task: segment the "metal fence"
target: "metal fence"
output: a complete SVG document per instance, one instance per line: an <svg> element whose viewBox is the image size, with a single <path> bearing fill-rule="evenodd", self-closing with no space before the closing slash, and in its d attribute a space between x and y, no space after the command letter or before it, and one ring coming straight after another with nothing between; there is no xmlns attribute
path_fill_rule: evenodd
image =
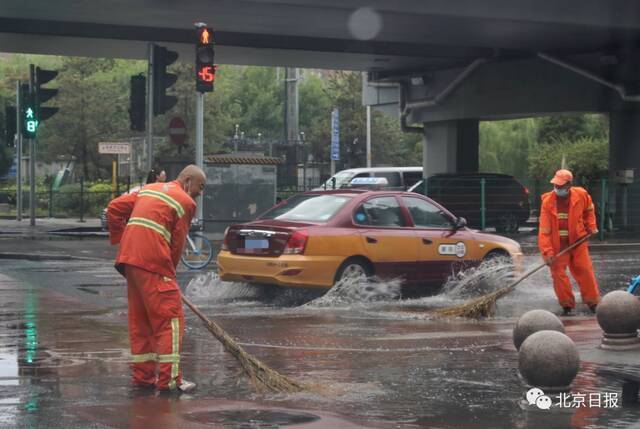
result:
<svg viewBox="0 0 640 429"><path fill-rule="evenodd" d="M424 194L440 203L455 215L465 217L471 227L481 229L495 228L498 232L517 232L517 227L528 226L536 227L538 218L542 194L551 191L553 187L548 181L520 180L517 187L510 182L500 182L487 177L483 179L457 179L450 182L428 182L426 189L420 187L415 191ZM80 218L98 217L113 197L128 192L132 185L119 181L115 191L105 189L110 184L103 184L99 187L81 180L54 190L52 183L38 186L36 193L36 217ZM602 240L613 233L629 233L640 232L640 183L619 183L603 178L587 183L575 183L588 190L593 200L599 229ZM15 185L0 184L0 217L15 218L17 202ZM298 183L277 183L277 201L322 185L322 180L316 182ZM29 186L23 186L23 217L29 216Z"/></svg>
<svg viewBox="0 0 640 429"><path fill-rule="evenodd" d="M111 184L101 184L97 187L95 183L88 183L83 180L62 186L58 189L54 188L52 179L47 183L37 186L35 194L35 213L37 217L64 218L78 218L82 220L88 217L99 217L111 199L129 191L131 185L127 182L119 182L114 190L105 190L110 188ZM17 207L18 197L15 185L5 186L0 186L0 216L16 218L17 214ZM23 217L28 217L30 212L30 186L22 186L22 203Z"/></svg>

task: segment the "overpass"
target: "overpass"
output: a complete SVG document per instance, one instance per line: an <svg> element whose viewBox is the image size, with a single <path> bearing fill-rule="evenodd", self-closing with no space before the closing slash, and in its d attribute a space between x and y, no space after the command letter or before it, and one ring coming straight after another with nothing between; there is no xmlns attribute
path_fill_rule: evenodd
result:
<svg viewBox="0 0 640 429"><path fill-rule="evenodd" d="M426 174L478 169L478 121L488 119L512 118L563 112L606 112L610 118L610 166L613 171L640 166L640 86L640 3L634 0L565 0L559 3L536 0L405 0L392 2L380 0L186 0L179 2L144 0L32 0L4 2L0 7L0 51L45 54L145 58L147 42L156 42L178 51L182 61L193 61L193 22L206 21L215 31L218 63L356 70L367 72L369 82L364 89L364 103L400 113L403 129L424 134L424 162Z"/></svg>

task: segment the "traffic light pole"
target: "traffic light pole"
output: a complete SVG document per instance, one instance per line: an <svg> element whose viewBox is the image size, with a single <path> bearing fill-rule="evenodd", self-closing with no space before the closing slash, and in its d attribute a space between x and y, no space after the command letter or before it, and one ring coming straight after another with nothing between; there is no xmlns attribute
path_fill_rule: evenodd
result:
<svg viewBox="0 0 640 429"><path fill-rule="evenodd" d="M203 154L204 132L203 122L204 106L204 93L196 92L196 161L196 165L200 168L204 170L203 161ZM199 195L197 203L197 219L203 219L203 196Z"/></svg>
<svg viewBox="0 0 640 429"><path fill-rule="evenodd" d="M153 107L153 87L154 89L153 82L154 78L153 71L154 60L153 56L154 48L154 43L148 43L148 67L147 90L147 121L146 156L146 175L153 167L153 159L154 155L153 140L153 118L154 114Z"/></svg>
<svg viewBox="0 0 640 429"><path fill-rule="evenodd" d="M29 174L30 192L29 204L30 214L30 225L34 227L36 223L35 220L35 188L36 184L35 175L35 164L36 152L35 138L31 138L29 141L29 154L30 170ZM35 92L34 81L35 83L35 68L32 63L30 66L30 90L32 94ZM38 101L36 98L35 104L37 107Z"/></svg>
<svg viewBox="0 0 640 429"><path fill-rule="evenodd" d="M16 175L17 207L16 220L21 222L23 213L22 200L22 183L23 173L22 169L23 161L23 152L22 145L23 141L22 136L22 118L21 112L22 108L21 103L21 82L17 80L16 85L16 138L17 142L16 146L17 156Z"/></svg>
<svg viewBox="0 0 640 429"><path fill-rule="evenodd" d="M35 207L36 203L35 192L36 185L35 174L36 143L36 139L31 138L33 139L29 139L29 145L30 149L29 151L30 171L29 175L30 183L30 225L34 227L36 223L35 218Z"/></svg>

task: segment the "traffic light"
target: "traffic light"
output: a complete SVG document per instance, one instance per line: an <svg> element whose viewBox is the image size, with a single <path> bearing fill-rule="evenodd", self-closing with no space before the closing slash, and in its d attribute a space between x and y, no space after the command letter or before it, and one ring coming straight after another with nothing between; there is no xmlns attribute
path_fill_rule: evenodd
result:
<svg viewBox="0 0 640 429"><path fill-rule="evenodd" d="M20 92L21 122L20 126L23 136L30 139L35 138L39 122L36 115L36 108L35 95L30 89L30 85L25 83L20 85Z"/></svg>
<svg viewBox="0 0 640 429"><path fill-rule="evenodd" d="M59 90L55 88L44 88L41 86L52 80L58 75L58 71L52 70L46 70L36 67L35 74L35 85L36 111L36 118L40 123L50 118L60 110L56 107L46 107L41 105L57 95Z"/></svg>
<svg viewBox="0 0 640 429"><path fill-rule="evenodd" d="M198 27L197 32L196 57L196 90L201 93L208 92L212 92L214 87L215 74L214 55L215 57L214 46L213 33L210 28L204 27Z"/></svg>
<svg viewBox="0 0 640 429"><path fill-rule="evenodd" d="M8 147L13 147L14 143L14 136L17 132L16 121L16 107L12 106L5 106L5 116L4 139Z"/></svg>
<svg viewBox="0 0 640 429"><path fill-rule="evenodd" d="M166 68L177 60L178 56L177 52L171 51L165 48L153 45L153 111L154 115L163 114L177 104L177 97L166 94L166 90L176 82L177 78L176 74L167 73Z"/></svg>
<svg viewBox="0 0 640 429"><path fill-rule="evenodd" d="M141 75L131 76L130 106L129 109L130 125L130 129L134 131L144 131L146 122L145 118L146 108L145 110L146 96L146 78Z"/></svg>

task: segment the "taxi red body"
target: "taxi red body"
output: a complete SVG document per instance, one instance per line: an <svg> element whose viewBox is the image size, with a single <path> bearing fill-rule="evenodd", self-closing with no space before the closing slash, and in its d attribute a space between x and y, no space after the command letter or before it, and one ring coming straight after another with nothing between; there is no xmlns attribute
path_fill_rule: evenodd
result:
<svg viewBox="0 0 640 429"><path fill-rule="evenodd" d="M272 284L288 286L329 288L346 275L356 274L386 278L402 278L406 283L439 286L458 267L465 264L476 264L486 258L499 255L508 256L517 263L522 257L520 246L515 241L496 235L483 233L467 228L461 218L457 218L443 207L426 197L413 193L393 191L353 190L314 191L296 195L269 210L254 221L229 227L224 238L224 243L217 259L221 280Z"/></svg>

